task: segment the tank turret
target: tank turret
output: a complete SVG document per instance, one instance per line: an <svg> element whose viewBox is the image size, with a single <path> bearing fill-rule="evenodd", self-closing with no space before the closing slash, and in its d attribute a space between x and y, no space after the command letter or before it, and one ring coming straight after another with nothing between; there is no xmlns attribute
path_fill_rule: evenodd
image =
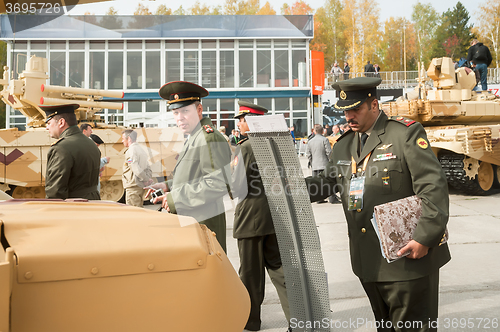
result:
<svg viewBox="0 0 500 332"><path fill-rule="evenodd" d="M500 145L498 145L500 128L500 99L490 91L473 91L476 84L475 72L469 68L463 67L456 69L451 58L433 58L425 76L421 71L419 65L419 83L415 90L398 99L394 102L381 103L382 109L389 116L403 116L422 123L425 128L432 148L443 166L451 186L466 194L479 195L492 193L495 187L500 187Z"/></svg>
<svg viewBox="0 0 500 332"><path fill-rule="evenodd" d="M48 85L48 59L32 56L27 62L25 70L19 74L19 78L9 80L9 70L6 66L0 84L3 88L0 92L2 101L24 115L27 120L27 131L19 131L16 127L0 131L0 189L9 193L15 198L44 198L46 156L50 146L55 140L50 137L45 127L46 114L38 106L76 103L81 106L75 111L78 122L91 124L93 131L105 142L99 146L102 156L110 157L110 163L106 165L101 178L101 199L117 201L123 197L122 172L125 148L121 141L121 133L124 127L106 123L98 113L103 109L123 109L123 102L108 102L104 98L121 99L124 95L123 91L113 91ZM177 156L183 146L183 134L178 128L137 128L137 142L143 147L150 157L149 161L155 177L160 181L167 178L172 174Z"/></svg>

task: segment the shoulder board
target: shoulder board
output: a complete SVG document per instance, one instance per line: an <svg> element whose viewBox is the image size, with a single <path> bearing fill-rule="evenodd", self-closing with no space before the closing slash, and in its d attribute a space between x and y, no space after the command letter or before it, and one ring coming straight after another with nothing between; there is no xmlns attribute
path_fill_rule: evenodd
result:
<svg viewBox="0 0 500 332"><path fill-rule="evenodd" d="M400 116L392 116L387 119L403 124L407 127L408 127L413 124L417 122L416 121Z"/></svg>
<svg viewBox="0 0 500 332"><path fill-rule="evenodd" d="M247 141L249 139L246 137L244 138L239 141L238 141L237 145L243 144L242 143Z"/></svg>
<svg viewBox="0 0 500 332"><path fill-rule="evenodd" d="M353 132L352 129L349 129L349 130L345 132L340 136L338 138L336 141L337 142L339 141L350 133Z"/></svg>
<svg viewBox="0 0 500 332"><path fill-rule="evenodd" d="M214 131L214 129L209 125L204 125L203 127L206 132L209 133L213 133Z"/></svg>
<svg viewBox="0 0 500 332"><path fill-rule="evenodd" d="M65 138L59 138L59 139L51 144L51 146L54 146L55 145L64 139Z"/></svg>

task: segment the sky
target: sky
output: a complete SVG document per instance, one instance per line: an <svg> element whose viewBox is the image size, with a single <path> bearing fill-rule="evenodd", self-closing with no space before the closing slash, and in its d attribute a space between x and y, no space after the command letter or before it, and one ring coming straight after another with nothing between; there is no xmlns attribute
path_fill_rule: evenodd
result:
<svg viewBox="0 0 500 332"><path fill-rule="evenodd" d="M136 8L139 2L150 9L153 13L159 5L164 4L169 8L176 10L182 3L183 9L188 9L194 5L197 0L185 0L181 1L165 0L146 1L136 0L116 0L97 3L79 5L69 12L70 15L81 15L88 11L89 12L97 15L104 14L112 5L119 15L132 15ZM412 11L412 6L418 2L418 0L378 0L381 23L390 17L399 17L403 16L410 20ZM444 0L436 1L420 0L421 3L431 3L438 13L442 13L456 6L457 0ZM475 20L476 12L479 4L485 3L486 0L461 0L461 3L468 9L472 24ZM294 4L294 0L285 1L283 0L269 0L270 4L279 15L283 3ZM325 0L304 0L304 2L310 5L313 9L317 9L325 4ZM224 4L225 0L198 0L201 4L205 4L211 6ZM260 0L260 5L262 6L267 2L264 0Z"/></svg>

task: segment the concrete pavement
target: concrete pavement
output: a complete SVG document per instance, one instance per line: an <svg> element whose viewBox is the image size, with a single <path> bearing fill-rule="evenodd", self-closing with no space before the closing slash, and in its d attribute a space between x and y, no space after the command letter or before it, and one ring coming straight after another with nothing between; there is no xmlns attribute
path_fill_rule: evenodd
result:
<svg viewBox="0 0 500 332"><path fill-rule="evenodd" d="M441 269L440 283L439 331L500 331L500 208L500 193L488 197L465 196L452 192L450 196L449 245L453 259ZM312 203L313 209L320 238L325 268L328 276L330 307L332 311L331 331L375 331L373 315L367 298L358 279L352 272L350 263L346 221L340 204L322 204ZM266 292L262 310L262 332L285 332L287 324L281 309L276 291L268 278L266 285ZM237 272L239 266L239 260L236 242L232 237L234 202L226 199L227 217L227 244L228 256ZM305 175L310 175L310 171L305 166L307 162L306 157L299 157Z"/></svg>

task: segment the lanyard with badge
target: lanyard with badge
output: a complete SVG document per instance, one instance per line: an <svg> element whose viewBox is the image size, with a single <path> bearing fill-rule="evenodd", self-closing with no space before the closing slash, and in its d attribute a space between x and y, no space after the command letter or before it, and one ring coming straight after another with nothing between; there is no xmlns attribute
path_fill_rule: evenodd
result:
<svg viewBox="0 0 500 332"><path fill-rule="evenodd" d="M360 176L357 176L357 165L352 156L351 159L351 163L352 173L349 191L349 197L348 210L359 210L363 208L363 199L365 180L365 171L371 155L371 151L364 159L362 169L358 170L361 172Z"/></svg>

